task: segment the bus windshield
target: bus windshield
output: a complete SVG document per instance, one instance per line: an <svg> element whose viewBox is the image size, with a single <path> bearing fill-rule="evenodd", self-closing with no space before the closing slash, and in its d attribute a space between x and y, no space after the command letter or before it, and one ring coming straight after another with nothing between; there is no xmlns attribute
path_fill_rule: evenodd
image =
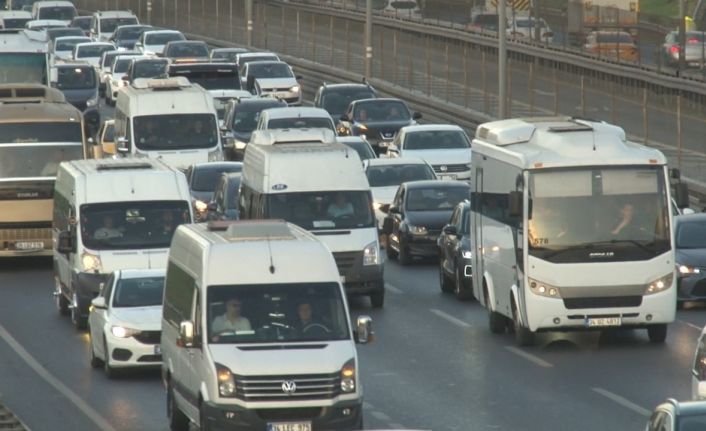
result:
<svg viewBox="0 0 706 431"><path fill-rule="evenodd" d="M83 147L79 140L78 143L61 145L33 144L0 144L0 178L56 177L59 163L63 161L83 159Z"/></svg>
<svg viewBox="0 0 706 431"><path fill-rule="evenodd" d="M532 172L529 178L530 202L528 220L528 237L530 255L555 263L575 263L579 262L648 260L671 249L671 237L669 221L669 204L662 166L650 167L591 168L576 170Z"/></svg>
<svg viewBox="0 0 706 431"><path fill-rule="evenodd" d="M367 191L325 191L323 192L301 192L270 194L267 198L268 218L283 219L298 225L305 229L314 230L365 228L374 227L375 219L372 210L371 193Z"/></svg>

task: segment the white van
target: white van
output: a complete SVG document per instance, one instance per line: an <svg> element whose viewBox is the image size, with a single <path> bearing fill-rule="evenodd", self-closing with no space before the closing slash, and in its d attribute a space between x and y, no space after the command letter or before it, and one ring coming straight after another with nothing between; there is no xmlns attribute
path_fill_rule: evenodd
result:
<svg viewBox="0 0 706 431"><path fill-rule="evenodd" d="M35 20L56 20L63 21L67 26L70 24L74 17L78 15L76 8L72 2L63 0L52 0L50 1L38 1L33 4L32 11L32 18Z"/></svg>
<svg viewBox="0 0 706 431"><path fill-rule="evenodd" d="M384 301L383 263L380 253L376 223L369 184L357 152L343 144L336 143L333 133L324 129L304 130L277 130L255 131L245 153L239 205L240 219L283 219L296 224L310 231L317 236L332 250L347 293L369 295L373 307L383 307Z"/></svg>
<svg viewBox="0 0 706 431"><path fill-rule="evenodd" d="M184 76L165 79L152 79L138 78L130 85L121 89L118 93L115 115L115 130L117 149L119 153L125 156L146 157L163 159L167 163L180 169L185 169L192 164L223 160L223 152L220 137L217 114L212 97L209 92L197 84L192 84Z"/></svg>
<svg viewBox="0 0 706 431"><path fill-rule="evenodd" d="M90 27L90 36L95 40L101 42L108 42L112 36L116 28L125 25L134 25L139 24L138 18L130 11L124 11L117 10L113 11L96 11L93 15Z"/></svg>
<svg viewBox="0 0 706 431"><path fill-rule="evenodd" d="M306 107L287 107L285 108L280 108L263 110L260 114L256 128L257 130L276 129L316 128L325 128L330 130L335 133L336 131L335 125L333 120L328 112L322 108Z"/></svg>
<svg viewBox="0 0 706 431"><path fill-rule="evenodd" d="M346 299L331 252L315 237L297 226L281 221L237 221L183 225L176 231L169 254L164 297L161 346L163 357L162 373L167 392L167 411L171 430L188 430L191 422L200 425L200 429L338 430L361 429L363 420L362 409L363 398L355 342L367 343L372 322L368 316L358 316L356 328L351 327Z"/></svg>
<svg viewBox="0 0 706 431"><path fill-rule="evenodd" d="M60 314L67 314L70 308L73 323L81 330L85 325L91 300L98 294L100 286L115 269L165 268L168 249L174 231L179 224L193 221L188 184L183 174L157 160L95 159L60 163L54 193L54 213L53 222L55 297Z"/></svg>

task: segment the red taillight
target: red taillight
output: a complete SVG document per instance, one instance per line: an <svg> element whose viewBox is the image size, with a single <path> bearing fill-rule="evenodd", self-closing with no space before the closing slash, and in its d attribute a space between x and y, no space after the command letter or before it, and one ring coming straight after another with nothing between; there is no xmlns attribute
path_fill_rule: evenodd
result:
<svg viewBox="0 0 706 431"><path fill-rule="evenodd" d="M696 38L691 38L686 41L689 43L700 43L701 41Z"/></svg>
<svg viewBox="0 0 706 431"><path fill-rule="evenodd" d="M679 53L680 49L678 45L672 45L670 48L670 52L673 53Z"/></svg>

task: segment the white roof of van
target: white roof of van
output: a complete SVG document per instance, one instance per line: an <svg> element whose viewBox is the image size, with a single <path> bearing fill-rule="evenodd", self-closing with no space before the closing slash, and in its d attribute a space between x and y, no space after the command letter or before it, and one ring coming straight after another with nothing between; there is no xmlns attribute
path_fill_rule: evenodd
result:
<svg viewBox="0 0 706 431"><path fill-rule="evenodd" d="M306 118L318 117L331 118L329 113L325 110L321 108L309 107L283 107L281 108L273 108L262 111L267 115L269 119L291 118L302 117L308 117Z"/></svg>
<svg viewBox="0 0 706 431"><path fill-rule="evenodd" d="M102 18L108 18L131 17L135 17L134 13L130 11L118 10L113 10L109 11L98 11L94 13L94 15L98 15Z"/></svg>
<svg viewBox="0 0 706 431"><path fill-rule="evenodd" d="M331 144L337 141L333 132L329 129L315 128L310 129L275 129L257 130L253 131L249 144L266 145L301 144L314 144L318 143L323 144Z"/></svg>
<svg viewBox="0 0 706 431"><path fill-rule="evenodd" d="M57 6L64 7L68 6L70 7L74 7L74 5L71 1L59 0L45 0L41 1L34 2L34 6L39 7L59 7Z"/></svg>
<svg viewBox="0 0 706 431"><path fill-rule="evenodd" d="M187 79L182 77L162 79L137 79L133 85L125 87L119 93L117 101L118 106L131 116L167 114L206 113L216 115L213 99L209 92L196 83L189 83Z"/></svg>

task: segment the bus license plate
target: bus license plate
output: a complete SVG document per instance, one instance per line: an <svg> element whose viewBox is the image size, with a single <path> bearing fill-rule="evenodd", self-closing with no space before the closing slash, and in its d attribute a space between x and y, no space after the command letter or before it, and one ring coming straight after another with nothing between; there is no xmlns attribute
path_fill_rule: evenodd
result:
<svg viewBox="0 0 706 431"><path fill-rule="evenodd" d="M621 326L621 317L600 317L598 318L588 318L586 322L586 326L591 327L598 327L617 326Z"/></svg>
<svg viewBox="0 0 706 431"><path fill-rule="evenodd" d="M267 431L311 431L311 422L282 422L278 423L268 423L267 427Z"/></svg>
<svg viewBox="0 0 706 431"><path fill-rule="evenodd" d="M15 244L15 248L19 250L32 250L43 249L44 247L44 243L42 242L16 242Z"/></svg>

